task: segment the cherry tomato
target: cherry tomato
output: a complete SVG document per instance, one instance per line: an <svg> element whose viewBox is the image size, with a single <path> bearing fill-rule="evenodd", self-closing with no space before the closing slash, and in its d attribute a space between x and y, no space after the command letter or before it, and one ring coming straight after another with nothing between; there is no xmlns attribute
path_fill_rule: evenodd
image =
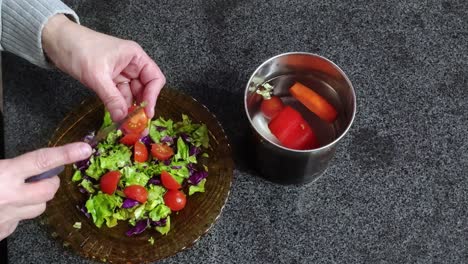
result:
<svg viewBox="0 0 468 264"><path fill-rule="evenodd" d="M173 211L178 211L184 208L186 203L186 197L184 193L178 190L168 190L164 196L164 201L167 206Z"/></svg>
<svg viewBox="0 0 468 264"><path fill-rule="evenodd" d="M144 109L140 109L138 113L132 117L122 125L122 129L125 134L141 134L145 128L146 128L148 123L148 119L145 113ZM136 107L137 106L133 106L129 108L128 112L131 114Z"/></svg>
<svg viewBox="0 0 468 264"><path fill-rule="evenodd" d="M284 105L282 101L279 97L275 96L271 96L271 98L269 99L264 99L262 102L260 107L263 114L267 119L271 119L275 117L284 107Z"/></svg>
<svg viewBox="0 0 468 264"><path fill-rule="evenodd" d="M126 187L123 191L126 197L137 201L141 203L145 203L147 199L148 195L148 193L146 189L143 186L139 185L133 185Z"/></svg>
<svg viewBox="0 0 468 264"><path fill-rule="evenodd" d="M181 188L181 186L168 172L164 171L162 171L161 176L161 180L164 187L170 190L177 190Z"/></svg>
<svg viewBox="0 0 468 264"><path fill-rule="evenodd" d="M158 159L159 160L166 160L170 158L170 157L174 155L174 153L173 149L169 146L163 143L157 143L151 145L151 150L152 156Z"/></svg>
<svg viewBox="0 0 468 264"><path fill-rule="evenodd" d="M123 145L131 146L135 144L138 140L140 136L136 134L126 134L128 135L124 135L120 140L120 143L125 144Z"/></svg>
<svg viewBox="0 0 468 264"><path fill-rule="evenodd" d="M101 191L107 194L112 195L115 191L117 187L117 185L122 174L118 171L110 171L101 177L100 182Z"/></svg>
<svg viewBox="0 0 468 264"><path fill-rule="evenodd" d="M134 146L134 158L135 162L144 162L148 160L148 151L146 147L142 142L138 141L137 141Z"/></svg>

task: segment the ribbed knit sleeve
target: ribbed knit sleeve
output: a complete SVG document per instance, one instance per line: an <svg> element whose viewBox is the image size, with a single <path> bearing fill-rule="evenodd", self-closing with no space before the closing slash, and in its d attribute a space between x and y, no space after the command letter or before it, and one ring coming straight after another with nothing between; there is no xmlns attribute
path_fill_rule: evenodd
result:
<svg viewBox="0 0 468 264"><path fill-rule="evenodd" d="M42 46L42 31L48 19L57 14L61 13L66 15L75 22L79 23L79 19L75 12L62 2L58 0L0 0L1 5L1 26L0 45L3 50L11 52L41 67L48 68L52 66L47 62Z"/></svg>

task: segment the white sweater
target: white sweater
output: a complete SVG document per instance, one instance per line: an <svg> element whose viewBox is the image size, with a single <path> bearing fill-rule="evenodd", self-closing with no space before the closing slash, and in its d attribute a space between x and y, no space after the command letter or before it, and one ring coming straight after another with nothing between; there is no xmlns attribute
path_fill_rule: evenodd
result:
<svg viewBox="0 0 468 264"><path fill-rule="evenodd" d="M32 63L45 68L49 68L50 66L46 59L42 46L42 30L48 19L57 14L61 13L66 15L75 22L79 23L79 19L75 12L59 0L0 0L0 50L8 51L28 60Z"/></svg>

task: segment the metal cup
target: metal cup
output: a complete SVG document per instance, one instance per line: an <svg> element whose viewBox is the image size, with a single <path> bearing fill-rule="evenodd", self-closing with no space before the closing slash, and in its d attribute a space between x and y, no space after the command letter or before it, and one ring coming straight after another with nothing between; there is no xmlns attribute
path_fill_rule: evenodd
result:
<svg viewBox="0 0 468 264"><path fill-rule="evenodd" d="M356 98L353 86L343 71L330 60L315 54L299 52L281 54L270 59L259 66L252 75L247 85L244 100L246 113L253 131L254 161L261 176L271 181L283 184L302 184L312 182L324 173L334 155L337 144L345 135L353 123L356 111ZM260 108L262 97L256 93L259 86L267 82L274 86L273 94L281 97L284 102L299 111L314 130L320 143L320 148L308 150L295 150L283 147L268 129L268 122L261 113ZM297 80L318 93L334 106L338 113L338 119L331 124L322 120L290 95L288 90Z"/></svg>

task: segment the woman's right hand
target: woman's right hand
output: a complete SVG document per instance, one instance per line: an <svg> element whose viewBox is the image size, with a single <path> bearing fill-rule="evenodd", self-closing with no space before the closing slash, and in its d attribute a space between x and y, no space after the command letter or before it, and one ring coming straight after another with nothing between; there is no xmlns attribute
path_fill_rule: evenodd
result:
<svg viewBox="0 0 468 264"><path fill-rule="evenodd" d="M15 229L21 220L34 218L43 213L46 207L46 202L52 199L59 187L60 181L57 176L31 183L25 183L25 179L57 167L63 165L73 163L87 158L91 155L92 151L91 147L85 143L73 143L64 146L51 148L45 148L30 152L11 159L0 160L0 240L11 234Z"/></svg>

